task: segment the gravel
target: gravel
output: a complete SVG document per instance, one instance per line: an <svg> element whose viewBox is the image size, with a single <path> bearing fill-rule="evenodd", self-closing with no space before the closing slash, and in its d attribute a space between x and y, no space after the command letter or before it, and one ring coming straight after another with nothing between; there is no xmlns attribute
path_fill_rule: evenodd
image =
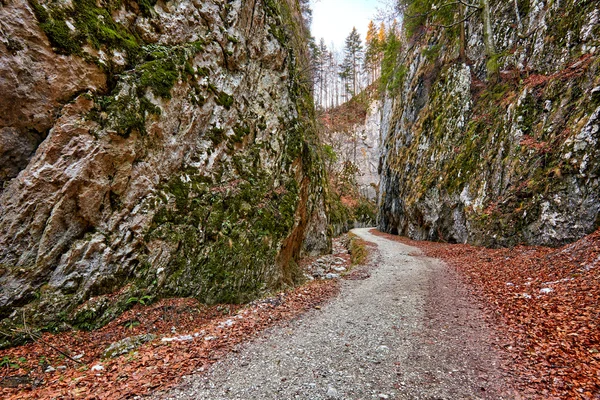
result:
<svg viewBox="0 0 600 400"><path fill-rule="evenodd" d="M371 258L370 277L365 280L344 280L338 297L318 310L312 310L296 320L270 330L266 334L213 365L207 373L185 378L182 386L154 398L173 399L478 399L512 399L520 397L511 388L509 379L501 373L499 357L493 333L462 282L440 261L422 256L418 249L372 235L368 229L358 229L353 232L378 246Z"/></svg>

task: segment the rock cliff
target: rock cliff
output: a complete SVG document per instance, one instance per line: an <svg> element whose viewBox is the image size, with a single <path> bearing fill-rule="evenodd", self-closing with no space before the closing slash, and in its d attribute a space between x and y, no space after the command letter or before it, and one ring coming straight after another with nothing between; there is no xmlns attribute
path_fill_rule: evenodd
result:
<svg viewBox="0 0 600 400"><path fill-rule="evenodd" d="M577 239L599 227L600 203L600 6L597 1L562 1L516 0L512 1L491 1L491 24L495 53L491 56L485 45L482 10L475 10L466 25L466 56L461 59L459 25L445 20L446 29L434 24L413 28L396 57L396 66L388 78L387 95L383 105L380 216L380 229L414 238L502 246L524 243L556 246ZM435 12L447 11L439 1L425 1Z"/></svg>
<svg viewBox="0 0 600 400"><path fill-rule="evenodd" d="M316 254L330 247L322 188L324 170L316 146L312 100L304 72L306 32L295 1L248 0L222 1L151 1L72 0L64 2L9 0L0 4L0 179L4 182L0 198L0 317L5 328L27 323L38 328L52 329L64 322L82 327L96 327L133 304L167 296L193 296L207 303L246 301L268 290L294 283L300 277L294 261L302 250Z"/></svg>
<svg viewBox="0 0 600 400"><path fill-rule="evenodd" d="M320 112L321 135L324 151L324 157L328 178L329 218L332 235L337 236L354 228L369 226L374 226L376 222L376 206L379 176L378 171L379 151L380 103L376 98L375 86L370 86L349 101L337 107Z"/></svg>

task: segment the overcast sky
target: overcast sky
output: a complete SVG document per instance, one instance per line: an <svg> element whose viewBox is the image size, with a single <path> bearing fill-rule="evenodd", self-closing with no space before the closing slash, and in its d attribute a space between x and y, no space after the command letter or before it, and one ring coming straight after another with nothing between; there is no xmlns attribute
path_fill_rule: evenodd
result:
<svg viewBox="0 0 600 400"><path fill-rule="evenodd" d="M370 20L375 19L376 9L382 5L379 0L311 0L313 12L312 33L318 43L322 37L329 47L333 41L337 50L342 50L345 39L349 34L355 25L360 34L361 38L364 42L368 26Z"/></svg>

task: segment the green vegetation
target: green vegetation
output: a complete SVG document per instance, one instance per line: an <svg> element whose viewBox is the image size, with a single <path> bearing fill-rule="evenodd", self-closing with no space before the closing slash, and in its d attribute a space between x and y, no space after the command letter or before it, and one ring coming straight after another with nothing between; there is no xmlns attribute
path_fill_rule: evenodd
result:
<svg viewBox="0 0 600 400"><path fill-rule="evenodd" d="M385 93L386 90L393 94L399 90L403 83L407 70L406 66L399 62L399 59L402 48L400 40L393 31L388 34L386 42L384 44L384 55L381 68L380 89L380 93Z"/></svg>
<svg viewBox="0 0 600 400"><path fill-rule="evenodd" d="M147 239L158 238L177 244L179 250L169 269L169 282L162 295L194 296L208 303L226 302L244 302L256 297L266 289L277 282L277 269L272 265L279 251L279 244L286 238L294 224L294 218L299 200L299 186L294 180L288 180L284 186L274 187L272 178L261 172L260 168L247 168L256 163L248 157L241 156L240 166L247 171L238 171L244 179L220 186L206 183L206 179L201 176L188 174L189 183L175 177L162 190L175 198L174 208L160 203ZM292 281L278 283L293 284L300 275L294 275Z"/></svg>
<svg viewBox="0 0 600 400"><path fill-rule="evenodd" d="M61 6L56 3L47 3L43 5L34 0L28 0L42 29L46 34L51 43L61 54L81 54L83 45L88 44L97 49L105 46L110 49L125 50L130 58L135 58L140 47L140 39L122 25L115 22L111 17L112 7L98 8L94 0L73 0L72 7L66 6ZM74 28L70 29L69 24Z"/></svg>
<svg viewBox="0 0 600 400"><path fill-rule="evenodd" d="M349 246L348 246L351 258L352 265L363 265L367 260L369 253L367 246L367 242L362 239L353 233L349 233Z"/></svg>
<svg viewBox="0 0 600 400"><path fill-rule="evenodd" d="M170 58L164 58L146 62L139 67L140 74L139 81L141 88L150 87L155 94L161 97L169 99L171 98L170 91L179 77L179 73L175 64Z"/></svg>

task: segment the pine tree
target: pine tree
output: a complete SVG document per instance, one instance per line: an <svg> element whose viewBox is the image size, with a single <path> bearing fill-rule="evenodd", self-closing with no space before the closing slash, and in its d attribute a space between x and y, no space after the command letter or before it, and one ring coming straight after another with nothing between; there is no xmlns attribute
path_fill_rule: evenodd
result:
<svg viewBox="0 0 600 400"><path fill-rule="evenodd" d="M386 38L386 27L384 22L381 22L380 27L378 34L378 37L379 43L383 44L385 42Z"/></svg>
<svg viewBox="0 0 600 400"><path fill-rule="evenodd" d="M344 60L342 66L342 79L346 79L346 86L349 92L352 96L356 95L359 89L361 64L363 57L363 47L360 35L355 27L346 39L344 51Z"/></svg>
<svg viewBox="0 0 600 400"><path fill-rule="evenodd" d="M375 81L377 72L377 66L379 63L379 58L380 46L377 29L373 21L370 21L368 28L366 39L365 64L365 71L370 79L369 83L373 83Z"/></svg>
<svg viewBox="0 0 600 400"><path fill-rule="evenodd" d="M318 47L319 58L317 66L317 77L319 84L319 95L318 102L321 106L325 105L327 86L327 78L326 74L327 64L329 57L329 51L325 43L324 38L321 38Z"/></svg>

